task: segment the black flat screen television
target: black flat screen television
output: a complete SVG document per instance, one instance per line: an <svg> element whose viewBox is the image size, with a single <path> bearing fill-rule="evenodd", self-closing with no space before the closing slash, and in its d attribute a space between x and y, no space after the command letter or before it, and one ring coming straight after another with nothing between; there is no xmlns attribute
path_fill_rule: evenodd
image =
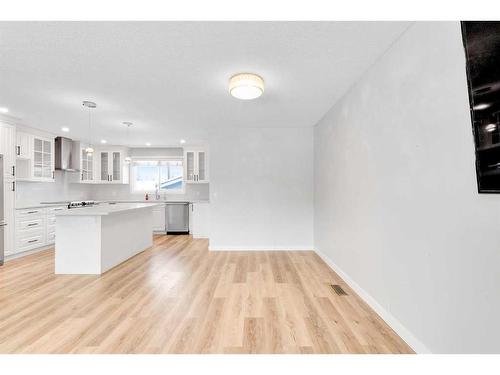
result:
<svg viewBox="0 0 500 375"><path fill-rule="evenodd" d="M469 97L476 156L476 169L478 188L479 193L500 193L500 22L488 21L462 21L462 33L466 56L466 67L468 83Z"/></svg>

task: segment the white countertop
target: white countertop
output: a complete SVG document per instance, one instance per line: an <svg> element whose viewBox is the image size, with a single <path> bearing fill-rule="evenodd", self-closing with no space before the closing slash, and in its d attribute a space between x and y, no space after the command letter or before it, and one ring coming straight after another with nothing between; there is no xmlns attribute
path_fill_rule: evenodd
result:
<svg viewBox="0 0 500 375"><path fill-rule="evenodd" d="M146 208L151 208L153 205L150 203L122 203L118 204L101 204L90 207L78 208L70 209L62 211L57 212L55 216L100 216L111 215L117 213L139 209Z"/></svg>
<svg viewBox="0 0 500 375"><path fill-rule="evenodd" d="M178 203L209 203L209 200L181 200L183 199L177 200L162 200L164 199L156 200L152 199L152 200L110 200L99 201L101 202L114 203L154 203L159 204Z"/></svg>
<svg viewBox="0 0 500 375"><path fill-rule="evenodd" d="M107 200L95 201L101 203L136 203L155 204L178 203L209 203L209 200L205 200L201 199L197 200L151 200ZM68 201L62 201L60 202L48 202L37 204L24 206L20 206L15 208L16 210L31 209L62 206L67 207Z"/></svg>

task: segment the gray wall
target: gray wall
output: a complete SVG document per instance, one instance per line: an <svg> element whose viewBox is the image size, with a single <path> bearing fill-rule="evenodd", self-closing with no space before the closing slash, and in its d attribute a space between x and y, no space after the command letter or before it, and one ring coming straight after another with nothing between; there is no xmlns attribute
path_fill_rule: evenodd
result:
<svg viewBox="0 0 500 375"><path fill-rule="evenodd" d="M414 24L328 113L315 129L315 247L343 272L430 351L444 353L485 352L500 352L500 216L500 197L496 195L478 195L476 183L473 141L469 111L464 55L459 22L423 23Z"/></svg>

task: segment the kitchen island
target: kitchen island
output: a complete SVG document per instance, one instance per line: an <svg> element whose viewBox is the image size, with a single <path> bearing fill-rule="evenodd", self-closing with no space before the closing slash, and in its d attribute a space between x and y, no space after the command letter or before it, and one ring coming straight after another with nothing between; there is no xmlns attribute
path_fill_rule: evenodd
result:
<svg viewBox="0 0 500 375"><path fill-rule="evenodd" d="M153 234L153 208L156 204L146 203L121 203L117 204L100 204L92 207L78 208L63 211L56 213L55 274L101 274L152 246Z"/></svg>

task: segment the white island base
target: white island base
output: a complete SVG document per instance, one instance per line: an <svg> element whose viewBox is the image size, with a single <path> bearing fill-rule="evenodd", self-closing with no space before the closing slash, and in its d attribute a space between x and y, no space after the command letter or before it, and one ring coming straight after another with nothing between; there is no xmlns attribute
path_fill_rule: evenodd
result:
<svg viewBox="0 0 500 375"><path fill-rule="evenodd" d="M139 253L151 247L153 242L153 204L117 204L115 205L101 205L93 207L71 209L57 214L56 227L55 260L55 274L101 274Z"/></svg>

